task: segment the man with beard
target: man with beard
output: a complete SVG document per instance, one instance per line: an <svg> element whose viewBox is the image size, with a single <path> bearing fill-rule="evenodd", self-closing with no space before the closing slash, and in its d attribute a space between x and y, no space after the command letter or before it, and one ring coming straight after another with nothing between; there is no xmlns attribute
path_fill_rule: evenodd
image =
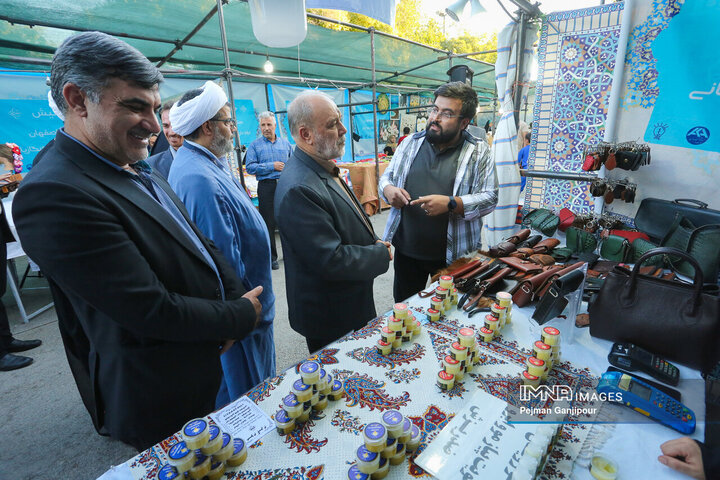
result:
<svg viewBox="0 0 720 480"><path fill-rule="evenodd" d="M100 32L85 32L68 37L54 53L50 78L53 98L65 121L45 155L48 159L35 166L22 183L13 201L13 216L23 248L40 267L50 283L66 355L82 399L98 432L121 440L143 450L176 432L187 420L213 411L221 376L220 347L247 335L254 327L260 313L259 288L247 294L224 256L193 224L183 206L164 179L152 172L145 161L149 135L161 131L154 111L161 105L157 85L164 79L158 69L136 49L122 41Z"/></svg>
<svg viewBox="0 0 720 480"><path fill-rule="evenodd" d="M352 191L338 176L339 171L333 160L343 156L346 132L340 111L330 97L318 91L308 91L298 96L288 107L288 120L291 133L296 143L296 147L278 182L275 199L275 212L283 248L289 317L292 328L305 337L309 351L314 352L352 330L363 326L376 315L373 294L373 282L375 277L387 271L391 259L390 244L378 239L367 216Z"/></svg>
<svg viewBox="0 0 720 480"><path fill-rule="evenodd" d="M453 82L440 86L435 92L434 104L429 107L426 130L408 137L399 145L391 162L380 179L379 185L382 196L392 207L383 238L395 246L393 295L396 301L401 301L424 289L429 276L459 257L481 246L482 217L491 212L497 203L498 183L493 160L488 145L465 131L477 108L477 96L470 86L462 82Z"/></svg>
<svg viewBox="0 0 720 480"><path fill-rule="evenodd" d="M170 120L170 110L175 102L167 102L162 106L161 113L161 124L165 137L169 144L168 149L151 156L147 159L148 164L159 174L167 180L169 174L170 168L174 159L178 149L183 145L183 137L175 132L172 127Z"/></svg>
<svg viewBox="0 0 720 480"><path fill-rule="evenodd" d="M275 352L273 336L274 302L270 266L270 249L268 233L265 223L242 186L230 172L226 157L233 150L233 133L236 127L225 91L214 82L208 80L202 88L188 91L170 111L170 119L176 132L185 136L185 142L178 152L170 170L168 181L185 205L192 219L203 233L213 241L233 267L247 290L260 286L264 289L259 297L262 307L262 318L255 330L241 341L235 343L221 358L224 376L216 402L218 408L234 400L264 379L275 375Z"/></svg>

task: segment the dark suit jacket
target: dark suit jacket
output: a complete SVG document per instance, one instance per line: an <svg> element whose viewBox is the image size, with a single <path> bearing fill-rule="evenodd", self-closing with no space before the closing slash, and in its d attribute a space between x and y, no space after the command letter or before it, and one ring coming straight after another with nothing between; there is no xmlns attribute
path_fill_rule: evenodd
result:
<svg viewBox="0 0 720 480"><path fill-rule="evenodd" d="M255 314L250 301L239 298L245 291L231 268L211 242L192 224L185 209L162 177L153 177L173 200L214 259L220 274L227 301L221 301L220 283L214 271L167 211L125 174L100 161L79 144L58 131L54 147L46 155L46 159L26 176L13 201L13 213L19 237L28 256L35 261L50 281L66 353L81 396L99 433L108 433L142 450L180 429L187 420L212 412L222 373L218 351L222 339L241 339L253 329Z"/></svg>
<svg viewBox="0 0 720 480"><path fill-rule="evenodd" d="M373 282L375 277L387 271L389 264L388 250L383 244L376 244L377 236L367 227L358 210L329 173L310 157L296 147L280 177L275 194L275 213L282 243L290 324L294 330L307 337L321 338L338 337L365 324L375 316L373 293ZM362 208L355 198L356 207Z"/></svg>
<svg viewBox="0 0 720 480"><path fill-rule="evenodd" d="M169 149L173 147L168 147L168 149L164 151L154 155L150 156L147 160L148 164L161 175L163 179L167 180L172 163L174 159L171 150Z"/></svg>

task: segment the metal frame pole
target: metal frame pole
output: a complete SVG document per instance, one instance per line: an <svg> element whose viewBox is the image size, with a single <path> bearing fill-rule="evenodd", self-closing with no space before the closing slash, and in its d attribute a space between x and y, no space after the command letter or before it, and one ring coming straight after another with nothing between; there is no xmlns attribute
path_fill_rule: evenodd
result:
<svg viewBox="0 0 720 480"><path fill-rule="evenodd" d="M379 170L378 145L378 136L377 113L377 97L376 99L377 90L375 64L375 40L374 36L375 32L375 28L370 28L371 61L372 75L372 91L373 99L372 97L373 109L373 128L374 150L375 162L376 182L379 186L379 179L380 175Z"/></svg>
<svg viewBox="0 0 720 480"><path fill-rule="evenodd" d="M217 0L217 11L219 22L225 65L225 69L223 73L226 79L228 95L231 106L231 116L234 122L237 123L232 82L232 76L225 28L223 11L222 0ZM242 167L241 146L237 128L234 128L234 135L236 160L238 168L238 175L243 188L246 189Z"/></svg>
<svg viewBox="0 0 720 480"><path fill-rule="evenodd" d="M354 163L355 157L355 152L353 135L354 133L353 122L353 118L352 105L353 107L352 98L352 90L348 89L348 107L349 115L348 122L350 134L351 156Z"/></svg>

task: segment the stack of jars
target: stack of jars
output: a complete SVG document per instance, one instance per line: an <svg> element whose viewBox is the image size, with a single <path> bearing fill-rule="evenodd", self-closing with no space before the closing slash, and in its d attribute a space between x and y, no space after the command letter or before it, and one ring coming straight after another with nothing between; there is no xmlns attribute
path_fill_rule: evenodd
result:
<svg viewBox="0 0 720 480"><path fill-rule="evenodd" d="M387 324L381 329L381 336L376 345L377 352L382 355L386 355L399 348L403 343L408 341L420 334L422 330L422 326L405 303L396 303L393 308L393 315L387 319Z"/></svg>
<svg viewBox="0 0 720 480"><path fill-rule="evenodd" d="M522 378L523 384L535 387L546 380L552 368L560 359L560 332L556 327L547 326L542 329L540 340L533 343L533 355L529 357L526 362L527 368L522 374Z"/></svg>
<svg viewBox="0 0 720 480"><path fill-rule="evenodd" d="M440 317L452 308L458 303L458 292L454 285L452 276L447 275L439 277L439 285L435 290L434 295L431 299L431 307L427 311L430 322L435 322L439 321Z"/></svg>
<svg viewBox="0 0 720 480"><path fill-rule="evenodd" d="M452 389L457 382L463 381L464 376L467 372L471 371L473 366L479 362L479 353L474 329L467 327L459 328L457 340L451 344L449 351L442 360L443 369L437 374L437 383L441 390L446 391Z"/></svg>

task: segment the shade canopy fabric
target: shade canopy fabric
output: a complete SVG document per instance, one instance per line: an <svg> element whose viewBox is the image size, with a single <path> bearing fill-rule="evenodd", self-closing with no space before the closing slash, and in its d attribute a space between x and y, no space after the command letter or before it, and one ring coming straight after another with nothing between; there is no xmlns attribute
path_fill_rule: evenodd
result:
<svg viewBox="0 0 720 480"><path fill-rule="evenodd" d="M221 72L225 67L216 0L175 0L171 2L150 2L139 0L0 0L0 67L24 70L46 70L55 50L66 37L76 31L99 30L119 37L136 47L152 61L161 64L161 68L187 72ZM238 0L232 0L223 8L231 67L246 76L247 81L274 83L314 84L312 79L327 79L341 87L355 88L349 82L372 83L371 35L364 31L337 31L309 24L307 37L298 47L273 49L260 44L253 35L248 3ZM402 75L394 75L447 56L447 52L387 36L375 34L376 74L382 91L405 86L432 89L448 80L449 60L443 60ZM492 99L495 91L493 65L470 59L453 59L454 64L468 64L475 72L473 85L482 98ZM263 67L267 54L274 65L273 76L264 77Z"/></svg>

